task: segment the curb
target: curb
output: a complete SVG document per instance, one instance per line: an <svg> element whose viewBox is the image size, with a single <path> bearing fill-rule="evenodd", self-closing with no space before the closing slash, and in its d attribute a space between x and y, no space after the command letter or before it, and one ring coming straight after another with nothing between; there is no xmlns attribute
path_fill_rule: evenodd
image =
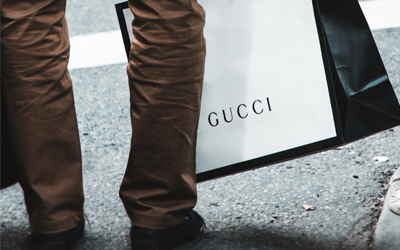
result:
<svg viewBox="0 0 400 250"><path fill-rule="evenodd" d="M382 211L375 230L374 234L373 249L378 250L396 250L400 249L400 216L396 214L391 211L388 204L388 200L391 196L387 194L393 193L392 192L395 186L389 186L386 197L384 202ZM400 166L392 176L389 182L390 185L396 178L400 177Z"/></svg>

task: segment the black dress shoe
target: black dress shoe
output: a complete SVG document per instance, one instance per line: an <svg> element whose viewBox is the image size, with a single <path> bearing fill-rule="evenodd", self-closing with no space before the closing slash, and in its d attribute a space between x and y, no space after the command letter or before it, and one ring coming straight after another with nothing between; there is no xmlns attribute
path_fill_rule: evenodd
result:
<svg viewBox="0 0 400 250"><path fill-rule="evenodd" d="M184 222L174 227L166 229L160 230L154 230L136 226L132 226L130 232L130 236L133 250L167 250L171 249L176 246L183 243L194 239L197 235L202 227L205 226L203 218L195 211L191 210Z"/></svg>
<svg viewBox="0 0 400 250"><path fill-rule="evenodd" d="M32 232L34 247L35 250L70 250L74 242L79 239L83 237L84 232L85 222L83 218L82 220L76 227L69 230L58 233L52 234L43 234L35 232Z"/></svg>

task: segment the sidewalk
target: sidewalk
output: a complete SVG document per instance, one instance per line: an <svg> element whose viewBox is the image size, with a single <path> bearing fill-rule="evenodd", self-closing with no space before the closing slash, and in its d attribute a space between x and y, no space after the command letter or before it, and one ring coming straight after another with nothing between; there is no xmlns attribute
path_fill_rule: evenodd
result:
<svg viewBox="0 0 400 250"><path fill-rule="evenodd" d="M392 212L388 204L390 199L391 195L395 189L400 187L400 184L396 184L400 181L395 181L396 185L393 184L389 186L386 196L382 211L378 222L376 228L374 235L374 250L395 250L400 249L400 216ZM392 176L389 183L393 183L395 179L400 177L400 168L398 168Z"/></svg>

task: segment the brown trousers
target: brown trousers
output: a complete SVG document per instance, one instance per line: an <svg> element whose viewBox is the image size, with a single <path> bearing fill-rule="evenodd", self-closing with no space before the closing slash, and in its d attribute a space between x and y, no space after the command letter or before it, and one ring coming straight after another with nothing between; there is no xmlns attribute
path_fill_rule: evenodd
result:
<svg viewBox="0 0 400 250"><path fill-rule="evenodd" d="M173 0L169 1L147 0L129 1L135 19L132 24L134 36L128 70L131 98L132 142L128 165L120 191L121 198L133 225L158 229L166 228L179 224L196 202L195 159L196 134L204 69L205 43L203 36L204 12L195 0ZM34 1L22 0L1 0L1 42L2 56L1 61L2 89L4 93L15 167L19 181L23 189L31 226L36 232L51 233L63 231L74 227L82 217L84 200L82 187L81 156L72 87L67 68L69 53L68 33L65 18L65 1L47 0Z"/></svg>
<svg viewBox="0 0 400 250"><path fill-rule="evenodd" d="M38 1L24 0L1 0L1 85L4 95L14 164L18 180L23 190L30 223L33 230L43 233L53 233L63 231L74 227L82 219L84 198L83 194L80 144L71 82L67 68L69 53L69 43L68 32L64 13L66 2L61 0L42 0Z"/></svg>
<svg viewBox="0 0 400 250"><path fill-rule="evenodd" d="M151 0L129 0L130 8L135 17L132 23L133 33L129 64L127 69L131 96L131 114L132 132L131 149L126 173L121 186L120 195L133 225L157 229L167 228L178 224L183 221L189 210L194 207L197 199L196 186L195 149L204 71L205 49L205 41L203 35L203 29L205 21L205 12L196 0L171 0L167 1Z"/></svg>

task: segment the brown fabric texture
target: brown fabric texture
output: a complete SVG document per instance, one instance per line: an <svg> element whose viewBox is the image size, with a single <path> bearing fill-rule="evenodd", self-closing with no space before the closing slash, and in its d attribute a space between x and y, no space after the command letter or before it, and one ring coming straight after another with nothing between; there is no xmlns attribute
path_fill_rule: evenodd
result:
<svg viewBox="0 0 400 250"><path fill-rule="evenodd" d="M132 132L131 149L126 172L120 190L120 196L133 225L156 229L162 229L174 226L182 222L190 209L194 207L197 199L196 186L195 155L196 139L204 71L205 51L205 40L203 36L203 29L205 21L205 12L196 0L172 0L168 1L148 0L129 0L130 8L134 15L134 19L132 23L133 33L129 64L127 69L129 80L131 99L131 114Z"/></svg>
<svg viewBox="0 0 400 250"><path fill-rule="evenodd" d="M1 86L5 99L13 158L18 179L23 190L31 228L40 233L55 233L75 227L83 216L83 202L82 171L80 145L71 80L67 68L69 56L69 43L68 32L65 17L65 0L1 0Z"/></svg>

